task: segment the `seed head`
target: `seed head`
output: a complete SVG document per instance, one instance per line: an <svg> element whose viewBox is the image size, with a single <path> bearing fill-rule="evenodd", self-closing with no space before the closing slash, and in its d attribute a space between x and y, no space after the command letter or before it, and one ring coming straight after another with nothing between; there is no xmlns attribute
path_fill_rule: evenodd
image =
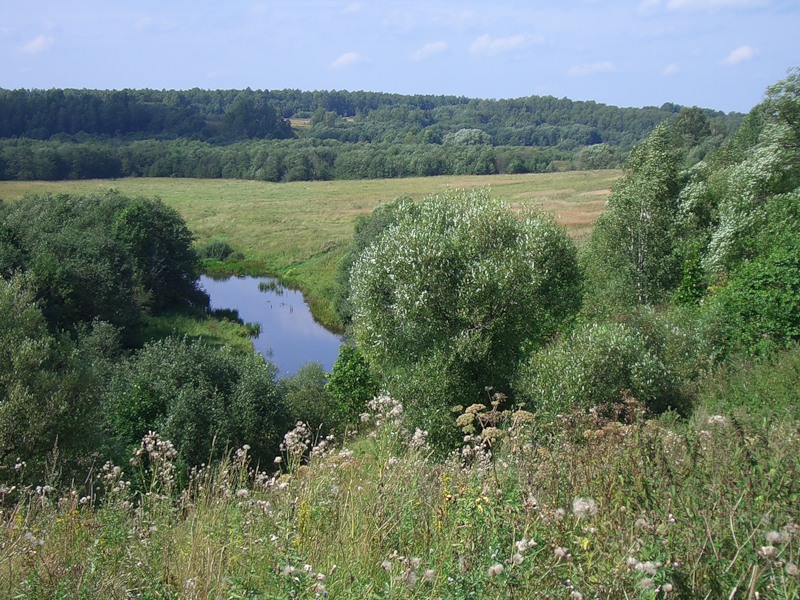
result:
<svg viewBox="0 0 800 600"><path fill-rule="evenodd" d="M504 571L504 567L501 563L496 563L489 568L488 573L490 577L498 575L498 576L501 575Z"/></svg>

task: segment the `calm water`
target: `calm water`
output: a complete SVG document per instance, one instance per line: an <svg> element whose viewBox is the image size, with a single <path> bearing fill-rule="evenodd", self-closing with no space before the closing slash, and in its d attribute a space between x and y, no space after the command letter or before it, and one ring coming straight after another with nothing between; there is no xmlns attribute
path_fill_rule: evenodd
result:
<svg viewBox="0 0 800 600"><path fill-rule="evenodd" d="M241 319L246 322L252 322L261 324L261 334L252 340L255 348L278 367L281 375L288 375L295 372L304 364L312 361L321 363L328 373L336 359L341 341L338 336L330 332L314 321L301 293L281 287L275 280L268 278L244 277L233 277L222 280L215 280L201 275L200 285L209 294L212 309L228 308L237 310ZM258 286L262 282L277 284L277 290L261 291Z"/></svg>

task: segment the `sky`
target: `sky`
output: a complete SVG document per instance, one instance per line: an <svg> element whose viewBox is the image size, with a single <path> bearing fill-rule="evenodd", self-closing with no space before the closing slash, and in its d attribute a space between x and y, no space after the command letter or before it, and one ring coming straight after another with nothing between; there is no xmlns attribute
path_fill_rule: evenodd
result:
<svg viewBox="0 0 800 600"><path fill-rule="evenodd" d="M800 0L501 0L493 2L470 0L223 0L0 0L0 88L179 89L262 89L339 90L468 96L472 98L516 98L536 95L594 101L619 106L659 106L666 102L744 113L763 99L766 87L785 77L788 69L800 65Z"/></svg>

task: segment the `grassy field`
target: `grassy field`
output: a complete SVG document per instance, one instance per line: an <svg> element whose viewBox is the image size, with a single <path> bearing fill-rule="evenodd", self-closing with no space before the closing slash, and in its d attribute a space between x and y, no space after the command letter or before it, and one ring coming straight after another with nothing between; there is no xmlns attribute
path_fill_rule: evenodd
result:
<svg viewBox="0 0 800 600"><path fill-rule="evenodd" d="M333 288L332 272L352 233L353 225L359 215L368 213L376 206L404 194L418 200L446 189L489 187L493 195L516 206L531 205L551 214L578 240L586 235L603 207L619 170L546 174L415 178L376 180L278 183L236 180L130 178L126 179L46 182L0 182L0 200L13 201L27 194L56 193L85 193L114 189L126 195L158 197L181 213L200 243L212 240L225 241L259 265L264 274L275 275L304 291L317 318L328 326L335 325L336 318L328 301Z"/></svg>

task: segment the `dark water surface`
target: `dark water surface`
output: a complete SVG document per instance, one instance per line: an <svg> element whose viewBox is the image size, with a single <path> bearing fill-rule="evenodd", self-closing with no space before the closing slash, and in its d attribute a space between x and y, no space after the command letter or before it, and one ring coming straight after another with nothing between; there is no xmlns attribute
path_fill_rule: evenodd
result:
<svg viewBox="0 0 800 600"><path fill-rule="evenodd" d="M200 285L209 295L212 309L228 308L237 310L241 319L246 322L260 323L261 334L253 340L254 347L268 359L275 363L282 375L292 374L307 362L320 362L329 373L337 357L341 339L314 321L301 293L296 291L284 288L273 278L233 277L216 281L206 276L200 276ZM275 289L261 291L258 286L262 281Z"/></svg>

